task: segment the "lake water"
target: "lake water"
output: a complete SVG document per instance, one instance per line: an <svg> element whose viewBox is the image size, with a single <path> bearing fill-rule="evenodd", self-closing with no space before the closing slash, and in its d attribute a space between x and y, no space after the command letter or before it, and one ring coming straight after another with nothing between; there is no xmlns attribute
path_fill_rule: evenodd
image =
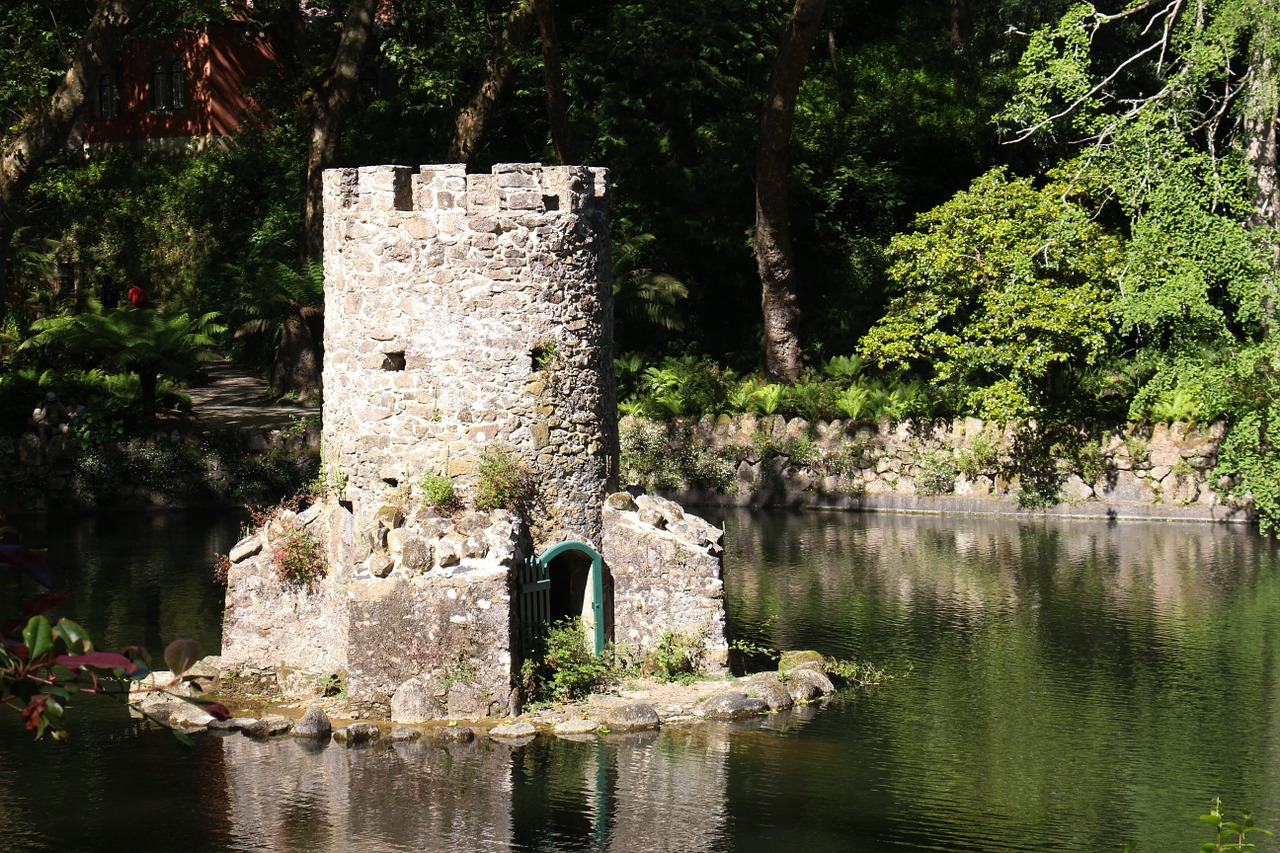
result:
<svg viewBox="0 0 1280 853"><path fill-rule="evenodd" d="M1152 853L1197 849L1211 835L1196 819L1217 795L1232 813L1250 807L1261 824L1280 828L1280 562L1273 544L1236 527L810 513L734 512L714 518L727 526L726 589L729 623L745 641L875 662L897 677L881 687L848 693L840 701L742 726L718 725L577 743L540 737L532 746L387 744L361 749L205 735L188 751L164 733L140 729L115 708L89 703L75 710L71 744L32 743L9 712L0 715L0 838L9 850L232 850L255 851L582 850L1117 851L1130 839ZM155 651L172 637L189 636L216 650L222 592L208 581L212 555L234 543L238 518L170 515L26 522L29 543L47 542L64 581L78 590L74 613L110 646L142 640Z"/></svg>

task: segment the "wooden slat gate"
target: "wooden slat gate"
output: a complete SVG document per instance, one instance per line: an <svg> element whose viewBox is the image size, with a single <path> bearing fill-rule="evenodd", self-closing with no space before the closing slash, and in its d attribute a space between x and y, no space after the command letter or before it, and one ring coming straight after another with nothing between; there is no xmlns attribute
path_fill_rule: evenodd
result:
<svg viewBox="0 0 1280 853"><path fill-rule="evenodd" d="M529 556L519 568L517 583L517 612L519 631L520 652L522 657L531 653L539 640L545 636L550 622L550 587L549 566L536 556Z"/></svg>

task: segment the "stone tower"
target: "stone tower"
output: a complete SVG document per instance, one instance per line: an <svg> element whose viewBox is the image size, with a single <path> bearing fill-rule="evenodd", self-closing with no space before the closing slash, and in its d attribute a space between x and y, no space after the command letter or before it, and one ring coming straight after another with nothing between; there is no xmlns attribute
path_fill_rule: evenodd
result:
<svg viewBox="0 0 1280 853"><path fill-rule="evenodd" d="M612 301L604 169L516 164L469 176L462 165L342 169L325 172L325 262L324 459L329 484L343 487L300 513L282 516L242 539L231 551L221 656L229 666L273 667L297 681L297 673L343 679L352 706L404 722L503 716L520 709L520 665L552 623L577 617L597 651L613 641L643 656L677 635L700 648L700 666L716 670L726 660L720 530L659 497L609 493L616 487L617 427L612 355ZM407 486L426 473L449 475L467 499L474 497L480 464L495 448L527 468L538 490L536 503L522 513L477 510L446 514L422 504ZM325 552L328 571L313 584L292 584L277 571L274 544L299 527Z"/></svg>
<svg viewBox="0 0 1280 853"><path fill-rule="evenodd" d="M381 166L327 171L324 189L325 290L324 433L326 464L339 470L359 530L387 492L428 472L455 477L465 493L474 490L476 462L489 447L511 455L532 473L540 491L532 534L536 548L571 538L601 547L603 499L616 484L616 411L612 356L612 294L604 169L501 163L488 174L466 174L465 166Z"/></svg>

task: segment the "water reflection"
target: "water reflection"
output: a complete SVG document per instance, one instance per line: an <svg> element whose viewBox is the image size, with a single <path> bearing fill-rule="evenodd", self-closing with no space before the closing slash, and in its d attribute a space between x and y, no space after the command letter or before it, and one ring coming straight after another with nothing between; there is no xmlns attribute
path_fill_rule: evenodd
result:
<svg viewBox="0 0 1280 853"><path fill-rule="evenodd" d="M1176 849L1196 837L1193 821L1213 795L1276 815L1275 680L1280 593L1275 546L1240 528L1170 525L831 515L796 518L739 513L727 516L729 623L753 641L884 662L891 670L914 666L911 676L891 686L894 702L865 701L859 720L820 719L818 727L845 725L846 749L867 759L875 773L842 775L891 792L896 809L913 816L883 835L898 844L946 849L1113 849L1129 837L1142 837L1148 849Z"/></svg>
<svg viewBox="0 0 1280 853"><path fill-rule="evenodd" d="M697 730L610 736L580 743L548 738L518 748L489 741L445 745L422 741L349 749L334 745L317 749L286 740L263 742L235 736L213 742L226 765L230 832L243 849L267 851L368 849L377 851L519 849L650 851L726 849L723 806L730 734L726 728L708 727Z"/></svg>
<svg viewBox="0 0 1280 853"><path fill-rule="evenodd" d="M68 746L30 744L13 715L0 715L0 833L17 850L115 850L105 839L156 837L159 849L269 851L515 849L546 850L772 850L1105 851L1137 838L1148 851L1197 849L1207 835L1195 818L1219 794L1233 811L1251 807L1263 825L1280 828L1280 572L1275 545L1241 528L826 514L733 513L727 516L726 590L729 624L744 640L881 663L900 678L830 705L767 718L757 727L712 726L579 742L542 738L527 746L386 744L364 749L207 737L188 753L160 733L138 731L121 714L76 712L76 740ZM89 629L131 639L191 632L216 639L220 609L200 553L235 538L235 522L213 532L194 523L139 521L68 533L84 550L72 560ZM51 809L49 791L74 807Z"/></svg>

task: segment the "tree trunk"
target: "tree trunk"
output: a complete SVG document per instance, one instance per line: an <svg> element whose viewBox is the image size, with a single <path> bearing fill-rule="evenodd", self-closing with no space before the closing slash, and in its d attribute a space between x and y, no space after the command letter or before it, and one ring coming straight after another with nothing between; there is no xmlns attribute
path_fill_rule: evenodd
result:
<svg viewBox="0 0 1280 853"><path fill-rule="evenodd" d="M1272 57L1269 44L1272 34L1265 20L1259 22L1254 38L1254 46L1242 126L1242 145L1254 198L1253 209L1246 220L1249 227L1262 236L1268 250L1270 269L1268 280L1272 293L1265 298L1264 311L1266 326L1274 327L1275 291L1280 276L1280 238L1276 237L1280 224L1280 177L1277 173L1278 157L1277 125L1280 121L1280 88L1277 84L1276 62Z"/></svg>
<svg viewBox="0 0 1280 853"><path fill-rule="evenodd" d="M460 112L456 120L454 137L449 149L448 158L449 162L468 163L473 158L497 102L510 86L512 74L512 56L528 38L534 16L530 0L515 0L493 53L486 62L483 76L480 83L467 106Z"/></svg>
<svg viewBox="0 0 1280 853"><path fill-rule="evenodd" d="M763 343L766 372L773 380L794 383L804 370L798 332L799 314L795 289L795 271L790 233L787 185L788 175L788 153L796 99L808 56L821 24L827 0L797 0L780 42L764 104L756 174L756 220L754 246L762 287Z"/></svg>
<svg viewBox="0 0 1280 853"><path fill-rule="evenodd" d="M149 428L154 425L156 412L156 403L158 384L158 371L153 367L137 367L136 371L139 377L140 398L141 410L144 427Z"/></svg>
<svg viewBox="0 0 1280 853"><path fill-rule="evenodd" d="M272 370L271 383L273 389L282 392L295 391L303 398L314 397L321 392L321 364L315 339L307 320L300 314L290 314L284 321L281 336Z"/></svg>
<svg viewBox="0 0 1280 853"><path fill-rule="evenodd" d="M556 30L552 0L532 0L532 6L538 21L543 61L545 97L553 142L560 164L576 164L578 160L570 129L567 100L564 92L559 43Z"/></svg>
<svg viewBox="0 0 1280 853"><path fill-rule="evenodd" d="M20 220L20 199L39 167L65 145L70 132L98 78L107 67L112 55L144 4L144 0L99 0L94 14L78 46L67 71L49 99L40 110L26 119L21 128L0 153L0 318L4 317L7 307L8 258L12 236Z"/></svg>
<svg viewBox="0 0 1280 853"><path fill-rule="evenodd" d="M320 258L323 251L323 214L322 171L335 165L341 131L356 95L361 65L369 43L377 0L351 0L344 18L342 33L332 62L316 95L308 149L306 199L304 221L304 254L307 259Z"/></svg>

